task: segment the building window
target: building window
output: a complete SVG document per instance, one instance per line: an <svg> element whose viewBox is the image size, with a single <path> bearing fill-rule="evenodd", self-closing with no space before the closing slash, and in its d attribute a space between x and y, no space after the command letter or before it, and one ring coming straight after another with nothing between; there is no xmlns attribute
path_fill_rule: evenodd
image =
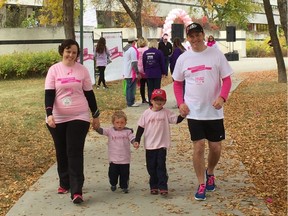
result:
<svg viewBox="0 0 288 216"><path fill-rule="evenodd" d="M256 31L259 32L268 32L269 31L268 24L256 24Z"/></svg>

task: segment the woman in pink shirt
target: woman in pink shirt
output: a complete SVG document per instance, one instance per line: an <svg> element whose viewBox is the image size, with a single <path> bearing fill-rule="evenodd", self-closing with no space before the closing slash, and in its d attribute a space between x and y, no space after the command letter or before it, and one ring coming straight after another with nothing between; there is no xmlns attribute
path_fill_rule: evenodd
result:
<svg viewBox="0 0 288 216"><path fill-rule="evenodd" d="M148 101L146 99L145 93L145 89L147 85L147 79L144 72L143 65L143 59L142 61L143 54L147 49L148 51L147 40L144 38L139 38L137 42L138 48L139 59L138 60L138 69L141 76L140 83L140 94L142 99L142 103L148 103ZM148 97L148 94L147 95Z"/></svg>
<svg viewBox="0 0 288 216"><path fill-rule="evenodd" d="M99 118L99 112L90 77L88 70L81 64L76 62L78 56L80 51L79 45L75 40L67 39L62 42L58 49L59 53L62 57L62 61L51 66L48 71L45 81L45 97L46 119L46 123L54 142L56 153L57 165L57 169L59 177L59 184L58 193L62 194L70 192L73 203L78 204L83 202L82 189L84 182L84 175L83 154L85 139L90 126L90 114L93 118L92 124L94 129L100 127Z"/></svg>

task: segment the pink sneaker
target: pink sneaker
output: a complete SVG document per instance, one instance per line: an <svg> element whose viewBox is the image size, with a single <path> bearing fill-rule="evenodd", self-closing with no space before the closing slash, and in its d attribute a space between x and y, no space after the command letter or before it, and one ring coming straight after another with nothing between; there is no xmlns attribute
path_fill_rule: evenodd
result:
<svg viewBox="0 0 288 216"><path fill-rule="evenodd" d="M82 195L78 194L74 194L73 197L72 203L73 202L75 204L79 204L83 202L84 201Z"/></svg>
<svg viewBox="0 0 288 216"><path fill-rule="evenodd" d="M65 189L60 186L57 191L58 191L58 194L64 194L68 193L68 190Z"/></svg>

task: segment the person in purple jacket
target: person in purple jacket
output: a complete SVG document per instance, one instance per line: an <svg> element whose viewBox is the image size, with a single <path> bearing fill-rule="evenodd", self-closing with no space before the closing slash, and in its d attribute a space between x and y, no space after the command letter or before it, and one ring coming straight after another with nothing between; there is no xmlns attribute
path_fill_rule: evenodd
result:
<svg viewBox="0 0 288 216"><path fill-rule="evenodd" d="M152 93L154 89L160 89L161 87L161 80L162 76L167 76L168 71L165 68L165 61L163 53L159 50L157 49L158 45L158 44L157 40L154 40L150 41L148 50L146 50L143 54L142 61L143 59L143 68L147 79L149 103L151 105L150 101Z"/></svg>
<svg viewBox="0 0 288 216"><path fill-rule="evenodd" d="M181 40L179 37L175 37L173 41L173 44L172 53L169 59L170 63L170 71L172 76L176 62L178 58L182 53L186 51L185 47L182 45Z"/></svg>

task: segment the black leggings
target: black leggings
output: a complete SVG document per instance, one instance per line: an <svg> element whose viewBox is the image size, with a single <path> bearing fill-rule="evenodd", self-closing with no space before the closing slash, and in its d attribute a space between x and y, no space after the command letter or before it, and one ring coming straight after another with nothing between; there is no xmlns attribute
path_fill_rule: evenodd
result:
<svg viewBox="0 0 288 216"><path fill-rule="evenodd" d="M74 194L78 194L82 195L82 189L84 182L84 157L83 153L85 140L87 134L91 123L85 121L79 120L75 120L67 122L64 123L56 124L56 128L52 128L47 125L48 128L52 136L54 142L56 153L57 165L57 169L59 177L59 182L60 186L66 189L70 189L72 200Z"/></svg>
<svg viewBox="0 0 288 216"><path fill-rule="evenodd" d="M99 74L98 85L99 87L102 81L104 87L106 87L105 76L105 72L104 74L106 67L107 66L98 66Z"/></svg>

